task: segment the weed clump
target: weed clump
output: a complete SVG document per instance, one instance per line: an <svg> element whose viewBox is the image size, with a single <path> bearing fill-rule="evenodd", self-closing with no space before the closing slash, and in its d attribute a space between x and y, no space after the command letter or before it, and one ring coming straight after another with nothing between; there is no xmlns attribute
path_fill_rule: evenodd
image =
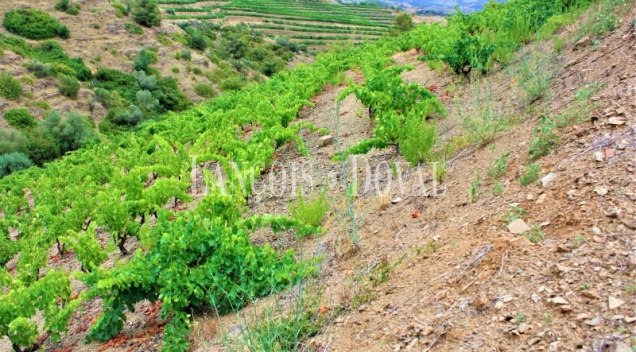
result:
<svg viewBox="0 0 636 352"><path fill-rule="evenodd" d="M329 209L329 201L327 200L325 192L323 191L318 194L313 194L307 197L306 198L299 189L295 202L291 202L289 205L289 210L293 218L303 223L314 226L319 226Z"/></svg>
<svg viewBox="0 0 636 352"><path fill-rule="evenodd" d="M519 178L520 183L524 186L527 186L533 183L538 180L539 176L540 169L540 165L538 163L534 163L532 164L526 165L526 170L524 174Z"/></svg>

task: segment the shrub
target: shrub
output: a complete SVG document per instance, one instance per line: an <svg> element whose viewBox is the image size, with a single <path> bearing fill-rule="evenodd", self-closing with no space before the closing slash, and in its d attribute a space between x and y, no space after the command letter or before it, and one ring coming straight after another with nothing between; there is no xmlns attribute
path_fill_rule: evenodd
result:
<svg viewBox="0 0 636 352"><path fill-rule="evenodd" d="M60 94L61 94L72 99L77 99L77 95L80 87L79 81L74 77L62 74L58 75L58 87Z"/></svg>
<svg viewBox="0 0 636 352"><path fill-rule="evenodd" d="M64 118L58 112L54 111L44 121L40 122L40 130L42 134L52 136L57 142L60 148L60 153L65 153L69 151L77 150L87 143L97 139L95 133L90 127L90 123L86 117L74 111L69 112Z"/></svg>
<svg viewBox="0 0 636 352"><path fill-rule="evenodd" d="M159 9L155 0L135 0L131 7L131 11L133 19L139 24L146 27L159 26L161 23L161 17Z"/></svg>
<svg viewBox="0 0 636 352"><path fill-rule="evenodd" d="M116 125L121 126L135 126L140 123L143 119L143 114L140 109L133 105L132 104L130 109L122 108L117 108L109 109L107 114L106 119ZM100 129L101 131L101 124Z"/></svg>
<svg viewBox="0 0 636 352"><path fill-rule="evenodd" d="M156 76L152 75L148 76L144 71L134 71L133 74L136 80L137 85L142 89L145 90L153 91L157 89L157 81Z"/></svg>
<svg viewBox="0 0 636 352"><path fill-rule="evenodd" d="M506 117L508 108L504 99L501 103L493 97L490 86L474 86L471 91L472 97L467 96L460 98L456 101L457 108L464 130L467 134L470 142L482 146L486 145L494 141L500 133L504 131L506 127Z"/></svg>
<svg viewBox="0 0 636 352"><path fill-rule="evenodd" d="M260 72L267 76L271 76L278 72L284 68L285 68L285 61L279 58L275 57L274 57L264 61L261 67Z"/></svg>
<svg viewBox="0 0 636 352"><path fill-rule="evenodd" d="M67 13L71 15L78 15L79 13L79 8L76 6L72 6L67 9L66 12Z"/></svg>
<svg viewBox="0 0 636 352"><path fill-rule="evenodd" d="M0 77L0 96L10 100L17 100L21 95L23 91L22 85L18 80L7 74L2 74Z"/></svg>
<svg viewBox="0 0 636 352"><path fill-rule="evenodd" d="M208 84L205 84L201 83L194 86L194 92L198 95L204 98L211 98L215 96L216 94L212 86Z"/></svg>
<svg viewBox="0 0 636 352"><path fill-rule="evenodd" d="M292 217L301 222L309 225L316 226L320 225L325 215L329 209L329 203L326 198L325 191L323 191L318 194L313 194L306 198L300 189L297 194L297 198L295 202L290 202L288 206Z"/></svg>
<svg viewBox="0 0 636 352"><path fill-rule="evenodd" d="M35 77L34 77L31 75L24 75L21 79L22 83L26 84L31 85L35 83Z"/></svg>
<svg viewBox="0 0 636 352"><path fill-rule="evenodd" d="M65 25L60 25L57 30L57 34L60 38L65 39L71 38L70 37L70 32L69 28Z"/></svg>
<svg viewBox="0 0 636 352"><path fill-rule="evenodd" d="M41 10L31 9L16 9L6 13L3 25L9 32L29 39L33 39L37 40L51 38L55 37L58 33L58 29L61 25L59 21L46 12Z"/></svg>
<svg viewBox="0 0 636 352"><path fill-rule="evenodd" d="M132 23L125 23L125 29L128 33L136 35L140 35L143 34L143 29L139 25Z"/></svg>
<svg viewBox="0 0 636 352"><path fill-rule="evenodd" d="M21 153L12 153L8 154L0 155L0 179L14 172L26 169L34 165L29 158L25 154Z"/></svg>
<svg viewBox="0 0 636 352"><path fill-rule="evenodd" d="M530 53L522 56L517 69L511 72L519 86L525 91L527 103L531 103L543 97L548 89L557 70L557 68L553 61L553 55L542 53Z"/></svg>
<svg viewBox="0 0 636 352"><path fill-rule="evenodd" d="M77 76L76 71L70 67L62 63L57 63L57 62L51 64L53 71L54 75L64 74L65 75L75 77Z"/></svg>
<svg viewBox="0 0 636 352"><path fill-rule="evenodd" d="M28 70L33 73L36 77L41 78L46 77L52 75L54 71L53 70L52 65L48 64L45 64L38 61L31 61L25 65L27 69Z"/></svg>
<svg viewBox="0 0 636 352"><path fill-rule="evenodd" d="M182 59L187 61L191 61L191 51L188 49L184 49L180 51L179 56Z"/></svg>
<svg viewBox="0 0 636 352"><path fill-rule="evenodd" d="M435 124L433 122L427 123L426 120L418 117L411 117L407 119L402 131L399 142L400 151L408 162L413 166L430 159L433 146L434 146L437 138L437 133Z"/></svg>
<svg viewBox="0 0 636 352"><path fill-rule="evenodd" d="M102 104L106 107L108 107L108 105L110 97L110 93L108 90L101 88L96 88L94 92L94 96L95 100Z"/></svg>
<svg viewBox="0 0 636 352"><path fill-rule="evenodd" d="M180 71L181 70L177 67L176 66L172 67L172 72L175 73L179 73Z"/></svg>
<svg viewBox="0 0 636 352"><path fill-rule="evenodd" d="M110 2L112 6L115 10L117 18L118 17L123 17L128 16L129 12L129 11L128 7L121 4L117 2Z"/></svg>
<svg viewBox="0 0 636 352"><path fill-rule="evenodd" d="M140 71L149 72L149 66L158 62L157 54L154 52L146 49L142 49L137 55L134 60L133 65L133 71Z"/></svg>
<svg viewBox="0 0 636 352"><path fill-rule="evenodd" d="M403 32L410 31L413 27L413 21L411 15L403 12L395 18L393 25L389 28L388 33L391 36L396 36Z"/></svg>
<svg viewBox="0 0 636 352"><path fill-rule="evenodd" d="M23 153L27 151L27 139L21 132L0 128L0 155L5 154L16 152L21 152Z"/></svg>
<svg viewBox="0 0 636 352"><path fill-rule="evenodd" d="M28 150L25 154L32 160L34 164L41 166L46 162L52 161L61 155L60 148L54 137L50 135L45 135L36 130L31 130L27 135L28 142L27 146Z"/></svg>
<svg viewBox="0 0 636 352"><path fill-rule="evenodd" d="M59 11L65 12L68 10L69 6L69 0L60 0L59 2L55 4L54 8Z"/></svg>
<svg viewBox="0 0 636 352"><path fill-rule="evenodd" d="M21 108L16 108L7 111L4 116L5 120L13 127L20 130L28 129L33 128L37 126L37 122L34 117L30 114L28 110Z"/></svg>
<svg viewBox="0 0 636 352"><path fill-rule="evenodd" d="M150 91L146 90L139 90L136 95L137 101L137 105L139 109L146 112L150 112L154 111L158 109L160 105L158 99L155 98Z"/></svg>
<svg viewBox="0 0 636 352"><path fill-rule="evenodd" d="M129 131L129 127L124 125L120 126L106 119L99 123L99 130L101 134L110 136Z"/></svg>
<svg viewBox="0 0 636 352"><path fill-rule="evenodd" d="M157 90L153 91L153 95L159 100L163 109L177 112L178 111L182 111L188 108L192 105L192 102L188 96L179 90L178 83L176 79L169 77L157 79Z"/></svg>
<svg viewBox="0 0 636 352"><path fill-rule="evenodd" d="M236 77L229 78L222 83L220 88L224 91L237 91L243 88L247 83L246 79L242 76L234 76Z"/></svg>
<svg viewBox="0 0 636 352"><path fill-rule="evenodd" d="M45 110L49 110L50 108L50 104L45 100L38 100L37 102L33 103L33 107L34 106L38 108Z"/></svg>

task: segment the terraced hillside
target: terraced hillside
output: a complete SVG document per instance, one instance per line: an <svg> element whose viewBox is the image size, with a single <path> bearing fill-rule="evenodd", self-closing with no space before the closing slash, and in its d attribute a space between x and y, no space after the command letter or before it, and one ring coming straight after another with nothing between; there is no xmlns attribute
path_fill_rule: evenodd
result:
<svg viewBox="0 0 636 352"><path fill-rule="evenodd" d="M307 45L311 49L321 49L335 41L344 41L358 43L367 40L375 40L384 34L393 21L395 16L390 10L376 6L348 5L320 2L284 0L276 0L267 2L248 0L215 1L179 0L160 0L161 8L166 14L165 18L170 21L181 22L185 20L210 20L220 23L246 23L251 27L268 35L277 36L287 36L297 43Z"/></svg>

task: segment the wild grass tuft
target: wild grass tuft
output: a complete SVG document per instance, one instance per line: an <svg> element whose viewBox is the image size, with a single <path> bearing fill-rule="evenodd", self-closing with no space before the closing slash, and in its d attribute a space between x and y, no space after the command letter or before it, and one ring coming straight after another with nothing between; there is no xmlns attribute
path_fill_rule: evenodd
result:
<svg viewBox="0 0 636 352"><path fill-rule="evenodd" d="M539 99L544 97L557 71L557 66L554 61L554 55L544 52L536 51L531 53L524 53L519 62L514 69L510 69L509 71L519 86L526 94L526 102L530 104Z"/></svg>
<svg viewBox="0 0 636 352"><path fill-rule="evenodd" d="M480 146L484 146L494 141L500 133L504 131L507 125L506 118L508 114L508 110L505 102L499 102L495 101L490 86L483 84L475 84L470 91L471 96L465 96L457 100L455 104L465 132L469 141Z"/></svg>
<svg viewBox="0 0 636 352"><path fill-rule="evenodd" d="M328 211L330 204L326 197L326 192L323 191L317 194L313 193L306 197L303 194L301 190L298 190L296 200L289 203L289 210L293 218L306 224L314 226L319 226Z"/></svg>
<svg viewBox="0 0 636 352"><path fill-rule="evenodd" d="M501 178L502 176L506 174L508 166L508 157L510 156L510 152L505 152L507 153L502 154L499 158L495 159L494 164L488 167L487 172L487 176L494 180Z"/></svg>
<svg viewBox="0 0 636 352"><path fill-rule="evenodd" d="M557 127L553 119L551 119L543 115L540 124L536 126L533 132L533 138L530 142L529 153L529 157L531 160L535 160L547 155L560 144L560 139L557 133Z"/></svg>
<svg viewBox="0 0 636 352"><path fill-rule="evenodd" d="M534 164L529 164L525 166L525 171L523 175L519 178L520 183L524 186L527 186L535 182L539 179L540 168L540 164L536 163L532 163Z"/></svg>
<svg viewBox="0 0 636 352"><path fill-rule="evenodd" d="M270 351L274 352L283 351L299 351L305 348L304 342L322 331L323 327L336 317L339 311L319 304L323 294L313 292L313 286L308 288L307 284L303 284L298 287L299 291L291 301L292 307L285 307L283 303L277 300L273 306L265 308L264 313L258 314L255 309L249 322L246 316L237 313L237 317L240 322L240 332L234 335L225 332L222 342L229 351Z"/></svg>

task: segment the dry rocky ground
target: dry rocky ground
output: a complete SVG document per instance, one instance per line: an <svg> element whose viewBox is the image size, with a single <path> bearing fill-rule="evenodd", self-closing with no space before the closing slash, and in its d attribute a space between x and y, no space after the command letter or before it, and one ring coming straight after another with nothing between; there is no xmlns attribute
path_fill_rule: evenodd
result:
<svg viewBox="0 0 636 352"><path fill-rule="evenodd" d="M636 13L633 9L621 26L600 42L573 45L574 25L560 34L568 44L549 65L560 69L547 96L528 105L510 70L499 70L471 85L446 72L439 75L417 60L415 51L395 55L395 62L414 64L415 70L403 73L404 79L431 88L442 99L450 114L437 122L442 141L461 135L460 111L471 108L474 86L494 92L494 106L511 114L514 127L499 135L491 146L460 148L447 159L447 173L441 184L433 184L430 167L421 172L407 166L393 148L373 151L366 157L372 170L381 165L378 188L388 190L391 161L399 162L405 192L400 192L395 178L390 193L362 187L353 205L348 203L344 194L342 164L330 161L332 154L370 136L373 127L363 106L351 96L336 107L335 99L344 86L328 86L314 99L315 107L304 109L301 120L330 129L335 143L322 147L319 133L302 132L312 156L302 158L293 145L285 145L276 155L283 168L273 168L256 183L261 186L272 181L275 186L249 199L250 213L287 213L289 197L292 180L281 175L295 164L309 163L314 182L298 181L305 192L325 188L332 205L324 225L325 233L300 242L292 233L256 232L253 243L269 243L277 249L294 248L300 257L321 256L320 272L306 291L320 292L318 313L329 317L321 332L302 345L306 351L388 351L392 350L481 351L545 350L630 351L636 335L636 168L636 34L629 23ZM82 344L87 328L100 311L100 300L93 300L72 318L70 336L47 349L53 351L154 351L160 348L163 323L157 317L159 304L140 303L137 312L130 315L123 332L108 344ZM211 312L200 312L194 316L192 339L194 351L224 350L222 339L239 338L244 323L261 319L267 307L277 303L292 308L299 294L298 288L255 302L238 314L218 318ZM571 115L577 122L559 130L560 147L539 160L541 180L524 187L518 181L528 165L528 147L542 116ZM491 191L496 184L485 172L502 153L509 152L507 173L499 180L506 186L496 197ZM544 239L535 244L512 232L503 220L516 214L533 230L527 232ZM588 100L579 104L574 95L597 82L600 89ZM78 269L72 254L59 261L53 252L50 265ZM550 41L528 48L534 52L549 53L554 45ZM357 238L350 237L352 226L347 210L354 209ZM367 174L363 163L356 170L362 186ZM472 203L467 194L481 174ZM361 72L352 71L346 76L362 83ZM77 282L73 290L83 289Z"/></svg>

